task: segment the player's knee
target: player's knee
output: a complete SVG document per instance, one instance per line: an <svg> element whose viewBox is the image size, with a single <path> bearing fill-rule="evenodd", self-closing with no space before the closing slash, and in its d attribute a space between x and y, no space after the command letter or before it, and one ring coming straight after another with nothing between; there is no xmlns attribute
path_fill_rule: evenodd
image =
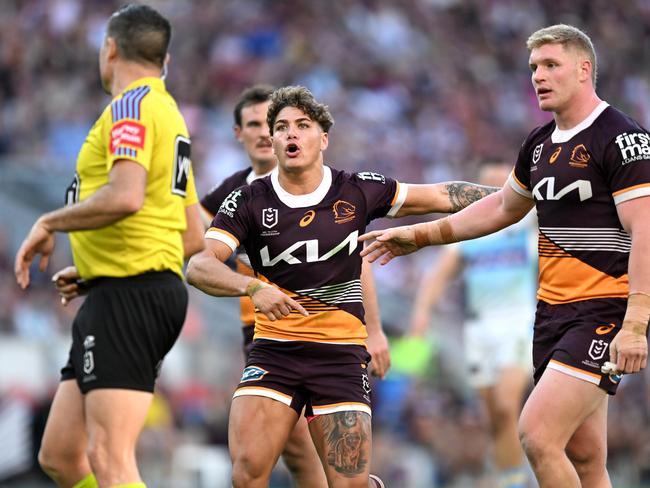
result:
<svg viewBox="0 0 650 488"><path fill-rule="evenodd" d="M75 476L77 472L83 472L86 460L84 449L73 449L59 448L43 444L40 449L38 455L38 462L40 467L47 475L56 480L66 476L66 475Z"/></svg>
<svg viewBox="0 0 650 488"><path fill-rule="evenodd" d="M601 443L595 442L579 442L571 441L566 448L566 453L581 478L583 478L591 473L605 469L607 453L606 446Z"/></svg>
<svg viewBox="0 0 650 488"><path fill-rule="evenodd" d="M268 463L256 459L244 453L238 455L233 459L232 468L232 482L234 488L244 488L249 486L254 482L258 482L269 477L272 466L268 466Z"/></svg>
<svg viewBox="0 0 650 488"><path fill-rule="evenodd" d="M533 465L550 455L553 448L552 444L545 440L542 430L533 426L529 423L520 421L518 428L519 439L523 450Z"/></svg>

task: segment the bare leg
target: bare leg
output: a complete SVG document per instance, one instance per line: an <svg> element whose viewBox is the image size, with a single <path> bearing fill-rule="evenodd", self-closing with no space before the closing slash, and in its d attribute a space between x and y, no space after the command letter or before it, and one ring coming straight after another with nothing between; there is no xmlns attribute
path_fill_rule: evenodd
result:
<svg viewBox="0 0 650 488"><path fill-rule="evenodd" d="M369 480L369 472L372 440L371 433L371 417L366 413L355 411L345 411L319 416L309 424L310 431L325 471L330 488L375 488L376 484Z"/></svg>
<svg viewBox="0 0 650 488"><path fill-rule="evenodd" d="M86 454L87 444L84 416L84 400L75 380L68 380L60 383L56 392L47 421L38 458L42 468L56 483L60 488L70 488L90 474L91 468Z"/></svg>
<svg viewBox="0 0 650 488"><path fill-rule="evenodd" d="M305 417L301 417L296 424L292 431L282 454L284 461L292 475L297 488L327 488L327 479L316 450L311 438Z"/></svg>
<svg viewBox="0 0 650 488"><path fill-rule="evenodd" d="M607 397L592 415L588 417L575 433L567 445L566 451L579 476L583 488L611 488L611 484L606 467L607 449Z"/></svg>
<svg viewBox="0 0 650 488"><path fill-rule="evenodd" d="M152 394L147 392L121 389L97 389L86 394L85 404L86 410L86 421L88 436L88 455L92 469L101 488L142 482L138 470L135 455L135 447L146 417L152 398Z"/></svg>
<svg viewBox="0 0 650 488"><path fill-rule="evenodd" d="M259 396L240 396L233 399L229 422L229 445L231 457L233 464L233 488L267 488L271 472L284 447L291 432L298 419L297 413L287 405L273 399Z"/></svg>
<svg viewBox="0 0 650 488"><path fill-rule="evenodd" d="M552 369L547 369L524 406L519 425L520 438L525 452L531 464L541 488L581 488L581 483L578 473L566 454L565 450L569 441L590 416L594 414L606 401L606 393L595 385Z"/></svg>

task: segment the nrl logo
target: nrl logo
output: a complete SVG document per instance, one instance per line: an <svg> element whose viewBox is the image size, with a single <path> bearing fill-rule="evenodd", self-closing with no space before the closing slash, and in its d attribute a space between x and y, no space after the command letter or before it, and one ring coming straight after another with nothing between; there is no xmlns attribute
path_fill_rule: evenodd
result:
<svg viewBox="0 0 650 488"><path fill-rule="evenodd" d="M544 143L540 143L542 144L537 145L534 150L532 160L532 165L536 165L539 161L541 157L542 152Z"/></svg>
<svg viewBox="0 0 650 488"><path fill-rule="evenodd" d="M588 353L593 360L597 360L601 359L604 355L606 350L609 344L600 338L600 340L594 339L591 344Z"/></svg>
<svg viewBox="0 0 650 488"><path fill-rule="evenodd" d="M274 227L278 222L278 209L274 208L267 208L262 210L262 222L263 226L270 229Z"/></svg>

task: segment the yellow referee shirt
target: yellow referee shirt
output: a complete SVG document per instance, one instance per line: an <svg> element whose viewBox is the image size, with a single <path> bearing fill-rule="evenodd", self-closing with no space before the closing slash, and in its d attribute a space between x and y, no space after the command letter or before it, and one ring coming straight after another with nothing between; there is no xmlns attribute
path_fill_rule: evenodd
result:
<svg viewBox="0 0 650 488"><path fill-rule="evenodd" d="M70 238L74 261L81 277L88 279L102 276L113 277L127 277L150 271L170 270L182 277L183 252L182 233L186 228L185 207L198 202L190 160L190 140L185 122L174 100L166 90L163 80L149 77L140 79L130 85L108 105L89 133L78 155L75 178L66 195L66 204L83 201L108 182L108 175L115 161L122 159L135 161L147 170L146 194L143 206L138 212L101 229L70 232Z"/></svg>

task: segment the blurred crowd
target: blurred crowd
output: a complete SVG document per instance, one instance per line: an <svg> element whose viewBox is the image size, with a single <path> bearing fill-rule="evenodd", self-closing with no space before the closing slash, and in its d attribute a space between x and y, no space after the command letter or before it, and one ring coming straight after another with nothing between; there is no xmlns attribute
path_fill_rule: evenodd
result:
<svg viewBox="0 0 650 488"><path fill-rule="evenodd" d="M570 23L585 30L595 42L599 66L598 91L601 97L650 127L650 0L336 0L194 0L190 1L154 0L149 2L169 17L174 27L167 84L187 120L193 142L193 161L200 195L247 162L232 134L232 107L242 89L254 83L303 84L329 105L336 120L325 162L343 169L379 171L411 183L474 178L478 161L498 158L514 162L522 140L531 129L549 119L539 111L530 82L525 41L530 32L550 23ZM41 176L45 173L72 175L77 152L94 120L110 99L100 90L96 58L107 16L123 2L99 0L5 0L0 11L0 171L20 166ZM442 485L479 486L489 448L481 410L458 375L445 374L443 350L418 374L394 371L385 383L376 382L376 462L392 486L417 486L410 476L419 471L424 486ZM193 308L174 363L177 374L164 383L149 432L163 431L162 440L178 435L214 445L225 445L228 399L239 375L238 323L214 324L214 314L206 315L206 298L193 294ZM0 333L47 345L68 334L72 311L60 306L46 274L35 273L36 281L27 294L19 291L12 278L14 247L8 241L9 228L0 233ZM650 483L650 384L646 374L627 379L610 406L610 459L633 480ZM424 262L435 258L434 251L403 260L377 272L380 294L408 301L419 281ZM50 391L26 395L14 392L13 396L26 401L37 420L46 412ZM452 292L446 306L453 317L459 301ZM406 325L393 317L395 341ZM0 390L0 417L9 396ZM223 341L220 329L232 329L229 340ZM52 266L68 264L66 254Z"/></svg>

